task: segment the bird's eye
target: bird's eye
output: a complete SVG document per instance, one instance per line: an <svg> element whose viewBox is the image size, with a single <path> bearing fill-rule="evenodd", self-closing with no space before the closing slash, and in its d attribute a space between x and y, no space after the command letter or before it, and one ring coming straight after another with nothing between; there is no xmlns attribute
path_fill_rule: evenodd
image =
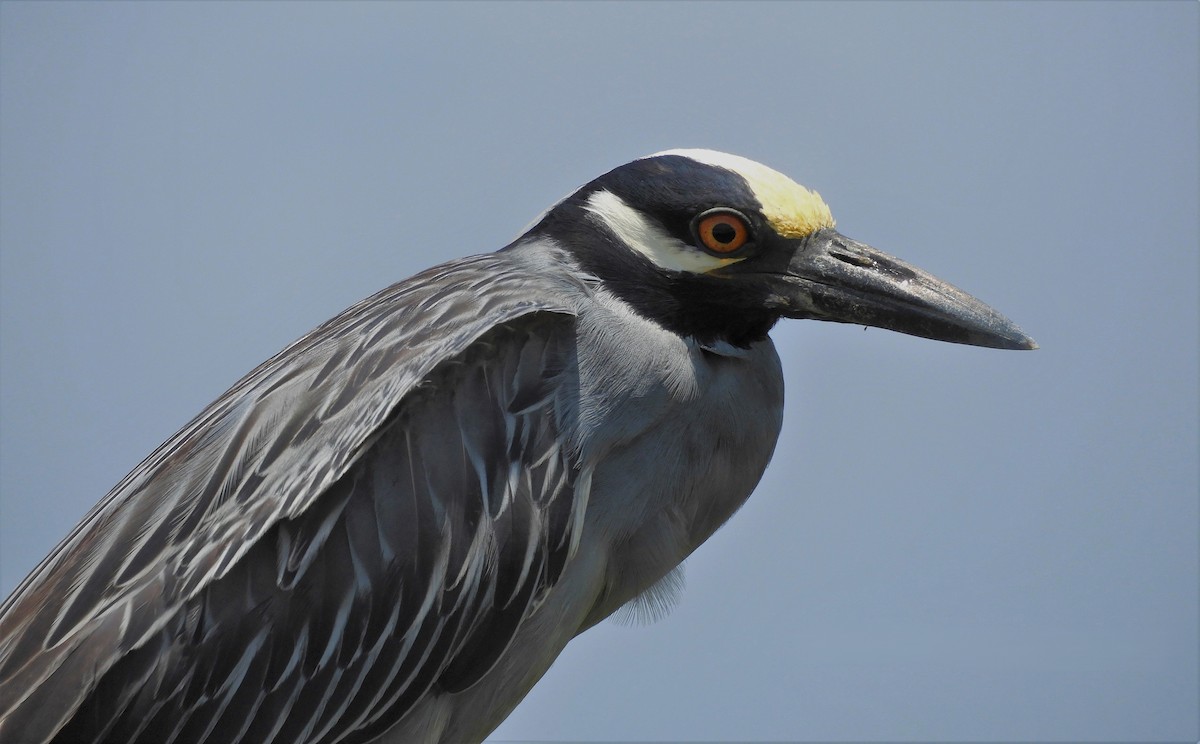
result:
<svg viewBox="0 0 1200 744"><path fill-rule="evenodd" d="M734 212L726 210L710 210L697 218L694 229L698 240L705 249L717 254L728 254L738 251L749 241L750 231L745 218Z"/></svg>

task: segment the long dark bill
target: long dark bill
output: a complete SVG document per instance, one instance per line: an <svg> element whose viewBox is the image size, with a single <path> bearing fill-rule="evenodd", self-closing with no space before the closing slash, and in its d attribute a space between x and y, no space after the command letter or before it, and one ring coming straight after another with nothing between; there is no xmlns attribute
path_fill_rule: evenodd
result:
<svg viewBox="0 0 1200 744"><path fill-rule="evenodd" d="M1024 350L1037 348L1037 344L1010 320L976 298L918 268L865 244L852 240L831 229L824 229L807 238L793 256L786 277L792 316L872 326L942 341L1003 349Z"/></svg>

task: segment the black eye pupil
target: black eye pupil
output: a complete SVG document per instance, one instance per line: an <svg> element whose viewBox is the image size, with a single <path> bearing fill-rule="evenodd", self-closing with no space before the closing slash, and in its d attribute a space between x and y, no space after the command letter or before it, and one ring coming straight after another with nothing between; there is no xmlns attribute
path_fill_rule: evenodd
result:
<svg viewBox="0 0 1200 744"><path fill-rule="evenodd" d="M711 233L714 239L723 244L727 244L732 242L736 239L737 231L733 226L726 223L720 223L713 227Z"/></svg>

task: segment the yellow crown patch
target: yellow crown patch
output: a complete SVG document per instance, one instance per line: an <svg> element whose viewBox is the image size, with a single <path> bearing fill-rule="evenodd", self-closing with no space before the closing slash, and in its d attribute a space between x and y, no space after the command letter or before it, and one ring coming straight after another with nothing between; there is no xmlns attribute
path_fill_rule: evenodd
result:
<svg viewBox="0 0 1200 744"><path fill-rule="evenodd" d="M717 151L700 149L678 149L657 153L683 155L699 162L731 170L744 178L762 206L762 213L780 236L791 238L802 238L820 229L834 227L835 223L830 210L819 194L800 185L787 176L755 161L746 158Z"/></svg>

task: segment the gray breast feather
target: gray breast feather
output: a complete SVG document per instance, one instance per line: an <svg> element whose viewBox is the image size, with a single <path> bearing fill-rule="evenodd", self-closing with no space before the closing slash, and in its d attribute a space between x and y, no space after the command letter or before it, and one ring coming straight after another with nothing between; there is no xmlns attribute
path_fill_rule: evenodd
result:
<svg viewBox="0 0 1200 744"><path fill-rule="evenodd" d="M434 683L453 689L468 685L487 669L542 588L553 584L567 557L579 513L573 455L559 444L555 375L569 362L572 312L562 280L517 269L512 253L453 261L395 285L324 324L250 373L127 476L0 608L0 739L46 740L63 724L62 737L168 740L337 741L350 729L386 727Z"/></svg>

